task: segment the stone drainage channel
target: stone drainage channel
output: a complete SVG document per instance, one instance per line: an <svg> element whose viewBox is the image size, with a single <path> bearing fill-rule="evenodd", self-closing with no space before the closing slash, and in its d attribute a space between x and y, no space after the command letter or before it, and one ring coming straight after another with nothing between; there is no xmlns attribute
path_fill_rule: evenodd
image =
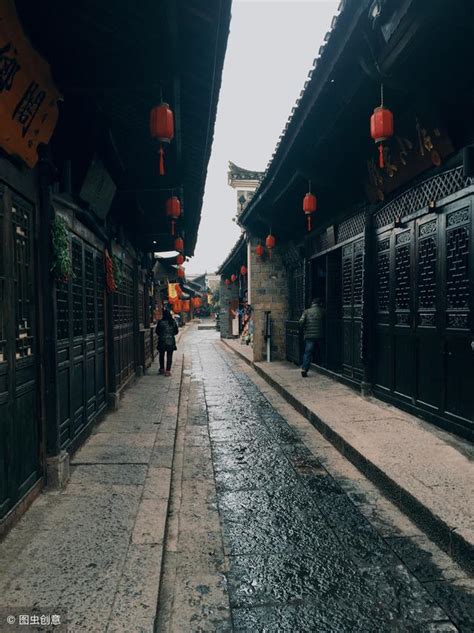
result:
<svg viewBox="0 0 474 633"><path fill-rule="evenodd" d="M216 333L191 328L184 342L185 361L162 578L155 631L315 632L319 633L407 631L420 632L474 631L474 583L464 572L434 546L349 465L336 458L332 468L330 447L314 429L272 391L238 357L222 348Z"/></svg>

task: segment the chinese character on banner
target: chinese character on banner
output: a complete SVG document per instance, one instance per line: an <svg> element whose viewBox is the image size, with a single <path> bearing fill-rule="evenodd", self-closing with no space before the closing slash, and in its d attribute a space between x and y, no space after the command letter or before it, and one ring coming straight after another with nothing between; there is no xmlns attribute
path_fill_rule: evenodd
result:
<svg viewBox="0 0 474 633"><path fill-rule="evenodd" d="M38 160L37 149L39 144L47 144L53 134L58 116L58 102L61 96L53 82L49 65L34 49L25 34L16 12L15 0L0 0L0 119L2 123L0 127L0 147L8 153L19 157L30 167L34 167Z"/></svg>
<svg viewBox="0 0 474 633"><path fill-rule="evenodd" d="M15 76L20 69L19 63L16 58L16 52L13 48L10 41L0 49L0 93L4 91L9 91L12 87Z"/></svg>

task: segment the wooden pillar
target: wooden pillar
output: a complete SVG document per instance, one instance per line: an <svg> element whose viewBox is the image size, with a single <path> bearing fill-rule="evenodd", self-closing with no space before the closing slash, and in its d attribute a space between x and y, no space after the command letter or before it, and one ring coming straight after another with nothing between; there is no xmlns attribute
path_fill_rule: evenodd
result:
<svg viewBox="0 0 474 633"><path fill-rule="evenodd" d="M117 392L116 369L116 363L114 341L114 324L113 319L114 293L107 291L105 304L106 310L106 316L105 320L106 328L106 370L107 392L107 400L112 409L117 409L119 404L119 397ZM113 257L113 243L111 239L107 245L107 247L110 257Z"/></svg>
<svg viewBox="0 0 474 633"><path fill-rule="evenodd" d="M39 334L41 365L41 390L44 395L44 406L42 407L45 423L46 457L52 457L60 454L60 440L57 405L57 328L55 286L55 282L51 274L52 251L51 232L54 213L51 197L51 186L53 179L53 168L48 147L40 145L38 170L39 182L39 210L40 218L38 230L39 250L39 312L40 321L38 330Z"/></svg>

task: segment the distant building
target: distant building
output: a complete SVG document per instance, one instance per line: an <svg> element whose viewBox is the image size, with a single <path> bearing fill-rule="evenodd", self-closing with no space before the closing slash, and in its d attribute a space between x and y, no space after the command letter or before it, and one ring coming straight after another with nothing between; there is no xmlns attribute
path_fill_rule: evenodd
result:
<svg viewBox="0 0 474 633"><path fill-rule="evenodd" d="M252 171L241 168L229 161L228 180L229 185L237 191L237 218L238 218L252 198L255 192L263 178L264 172Z"/></svg>

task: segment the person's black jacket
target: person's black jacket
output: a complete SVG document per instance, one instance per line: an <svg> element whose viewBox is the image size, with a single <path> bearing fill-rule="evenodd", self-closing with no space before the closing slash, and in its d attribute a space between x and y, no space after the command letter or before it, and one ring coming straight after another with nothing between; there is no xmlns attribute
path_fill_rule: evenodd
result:
<svg viewBox="0 0 474 633"><path fill-rule="evenodd" d="M156 327L156 333L158 337L158 347L157 345L159 351L173 351L177 349L176 345L175 336L178 332L178 327L175 320L173 319L169 321L167 320L160 320Z"/></svg>

